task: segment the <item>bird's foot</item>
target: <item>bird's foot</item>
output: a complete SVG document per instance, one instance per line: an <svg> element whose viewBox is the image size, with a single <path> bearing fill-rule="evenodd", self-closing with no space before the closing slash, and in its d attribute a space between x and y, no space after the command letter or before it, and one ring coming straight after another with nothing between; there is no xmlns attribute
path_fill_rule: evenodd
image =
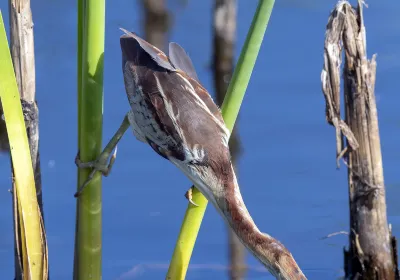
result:
<svg viewBox="0 0 400 280"><path fill-rule="evenodd" d="M80 159L80 154L79 150L78 152L75 159L75 164L76 164L78 168L86 169L87 168L91 168L92 170L89 175L88 177L82 185L74 195L76 197L77 197L82 193L84 189L90 182L93 179L96 172L101 172L103 176L107 176L110 174L111 170L116 158L117 150L117 146L115 146L115 150L111 156L110 160L108 160L110 154L104 151L103 151L97 159L93 161L87 162L82 162Z"/></svg>
<svg viewBox="0 0 400 280"><path fill-rule="evenodd" d="M192 197L193 185L192 187L188 189L188 190L185 194L186 199L193 205L197 207L200 205L197 205L197 204L193 202Z"/></svg>

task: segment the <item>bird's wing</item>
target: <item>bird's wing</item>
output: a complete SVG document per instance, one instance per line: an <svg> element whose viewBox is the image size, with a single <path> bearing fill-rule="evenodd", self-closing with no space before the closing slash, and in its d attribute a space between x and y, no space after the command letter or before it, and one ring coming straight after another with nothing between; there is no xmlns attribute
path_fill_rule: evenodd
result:
<svg viewBox="0 0 400 280"><path fill-rule="evenodd" d="M228 144L229 132L225 126L220 111L206 90L197 81L184 71L179 69L173 70L175 66L169 64L168 58L160 51L132 33L121 37L121 47L123 55L124 78L127 95L133 111L137 114L136 124L142 126L142 130L146 136L152 143L152 147L158 146L164 155L187 161L204 157L204 151L216 153L227 148ZM178 65L184 65L180 61ZM193 65L186 62L186 65Z"/></svg>
<svg viewBox="0 0 400 280"><path fill-rule="evenodd" d="M178 44L172 41L169 45L169 57L174 67L179 69L186 73L187 75L198 82L199 82L199 80L195 69L190 58L182 47Z"/></svg>
<svg viewBox="0 0 400 280"><path fill-rule="evenodd" d="M167 71L179 73L181 78L186 81L181 85L185 86L189 85L209 109L212 113L220 122L224 122L220 111L205 88L201 85L191 60L182 47L181 47L176 43L171 43L169 48L170 58L169 58L160 50L139 37L134 33L122 29L125 33L120 39L123 56L123 64L125 68L126 61L131 61L136 65L151 68L155 71ZM150 59L155 62L156 63L151 63ZM184 90L181 94L186 94Z"/></svg>
<svg viewBox="0 0 400 280"><path fill-rule="evenodd" d="M163 72L153 72L155 84L157 85L158 93L157 101L152 103L157 109L157 113L164 126L168 127L166 130L174 131L174 135L177 135L182 142L184 151L186 152L186 160L194 159L199 162L206 152L213 153L218 153L222 149L227 149L228 146L229 132L221 118L216 117L214 112L209 108L214 108L220 114L218 109L206 91L200 96L191 84L185 77L178 72L169 73Z"/></svg>
<svg viewBox="0 0 400 280"><path fill-rule="evenodd" d="M178 71L183 77L185 79L191 84L194 89L195 93L200 97L209 109L219 120L223 122L222 116L218 107L214 102L209 94L205 88L201 85L195 69L192 62L190 58L182 47L178 43L171 42L169 45L169 58L172 63L175 67L183 72Z"/></svg>

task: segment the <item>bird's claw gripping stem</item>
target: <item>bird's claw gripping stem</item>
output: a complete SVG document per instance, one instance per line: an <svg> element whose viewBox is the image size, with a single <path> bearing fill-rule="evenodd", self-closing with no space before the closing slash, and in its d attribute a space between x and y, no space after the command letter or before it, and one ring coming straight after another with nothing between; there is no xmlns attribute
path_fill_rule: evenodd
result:
<svg viewBox="0 0 400 280"><path fill-rule="evenodd" d="M192 199L192 195L193 187L192 187L190 188L189 188L187 192L185 194L186 199L193 205L197 207L199 206L199 205L195 203Z"/></svg>
<svg viewBox="0 0 400 280"><path fill-rule="evenodd" d="M110 160L108 162L108 159L110 155L107 151L103 151L96 160L88 162L82 162L80 159L80 154L79 150L78 152L75 159L75 164L76 164L78 168L85 168L83 169L89 168L93 169L90 173L85 181L82 185L74 195L76 197L77 197L82 193L84 189L90 182L93 178L97 171L103 173L101 174L107 177L110 173L113 165L115 161L117 152L117 146L116 146L112 155L111 156Z"/></svg>
<svg viewBox="0 0 400 280"><path fill-rule="evenodd" d="M76 165L80 168L89 168L93 169L86 180L83 185L79 187L78 191L76 192L74 196L77 197L81 194L84 189L93 178L97 171L101 172L104 176L108 176L111 170L116 158L117 149L117 145L120 140L130 125L128 115L129 113L125 115L125 116L119 128L112 138L106 146L103 151L96 160L89 162L81 162L79 155L80 155L79 151L75 159ZM111 154L110 160L108 160Z"/></svg>

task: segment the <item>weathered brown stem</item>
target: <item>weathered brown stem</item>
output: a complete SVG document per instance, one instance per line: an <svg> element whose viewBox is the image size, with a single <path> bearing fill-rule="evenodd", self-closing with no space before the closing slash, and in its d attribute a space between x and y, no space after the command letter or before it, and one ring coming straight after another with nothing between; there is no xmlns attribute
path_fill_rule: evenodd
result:
<svg viewBox="0 0 400 280"><path fill-rule="evenodd" d="M348 168L350 214L350 246L349 251L345 253L345 273L347 279L397 279L397 266L393 239L387 221L384 180L376 103L374 93L376 69L376 55L371 60L367 60L366 45L366 34L362 11L362 2L359 1L357 9L353 9L347 1L340 1L330 16L327 27L325 45L325 62L321 77L327 108L327 121L336 127L337 137L337 158L343 157ZM344 47L345 59L343 74L344 84L345 122L341 119L340 110L340 71L342 47ZM347 146L343 148L343 138L345 138Z"/></svg>
<svg viewBox="0 0 400 280"><path fill-rule="evenodd" d="M236 13L237 5L236 0L215 0L214 6L213 23L213 70L214 84L216 91L216 100L218 105L221 106L228 88L230 80L232 76L234 67L234 52L236 33ZM229 237L229 254L231 267L230 274L230 279L235 280L243 279L246 273L245 256L245 252L244 247L232 230L228 227ZM229 144L232 158L233 166L240 154L240 140L237 131L237 124L231 135Z"/></svg>
<svg viewBox="0 0 400 280"><path fill-rule="evenodd" d="M170 15L166 7L166 0L142 0L144 12L144 24L145 38L148 42L152 44L161 50L165 50L165 48L167 41L167 35L170 25Z"/></svg>
<svg viewBox="0 0 400 280"><path fill-rule="evenodd" d="M38 109L35 99L35 72L34 41L32 15L30 5L30 0L9 0L10 27L10 45L15 74L20 94L30 149L35 179L35 183L37 194L37 199L39 206L41 216L43 220L43 211L39 147ZM14 221L15 243L15 279L22 279L22 266L21 251L20 218L17 209L18 203L16 193L17 192L13 191L13 205ZM0 129L1 133L2 143L4 140L8 143L5 130ZM44 241L45 250L46 254L45 258L47 259L47 243ZM2 145L5 149L9 149L7 144ZM45 238L44 230L43 237Z"/></svg>

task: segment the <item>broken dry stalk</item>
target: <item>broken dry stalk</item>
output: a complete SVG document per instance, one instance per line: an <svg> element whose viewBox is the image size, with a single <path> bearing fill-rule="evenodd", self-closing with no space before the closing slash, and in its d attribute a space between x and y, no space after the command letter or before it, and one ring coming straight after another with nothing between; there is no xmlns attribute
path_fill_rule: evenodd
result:
<svg viewBox="0 0 400 280"><path fill-rule="evenodd" d="M21 101L30 150L34 175L37 199L41 214L43 220L43 216L42 189L40 163L39 146L39 121L38 116L39 112L35 98L36 89L35 84L35 67L34 44L34 37L32 15L30 4L30 0L16 1L18 0L9 0L10 36L10 47L13 64ZM16 279L22 279L22 275L21 242L20 218L17 210L18 198L13 191L13 206L15 245L15 275ZM44 241L45 251L47 253L47 245ZM47 259L46 261L46 271L47 269Z"/></svg>
<svg viewBox="0 0 400 280"><path fill-rule="evenodd" d="M40 280L47 279L48 275L47 264L47 249L42 217L41 216L38 203L31 157L22 108L16 80L13 67L2 17L0 12L0 97L4 112L4 117L7 129L10 151L14 173L13 179L15 188L12 193L16 195L13 200L15 209L18 213L18 220L15 220L15 231L18 232L18 241L16 244L20 258L18 255L17 272L16 279L25 279Z"/></svg>
<svg viewBox="0 0 400 280"><path fill-rule="evenodd" d="M376 103L374 93L376 69L376 55L371 60L367 60L366 45L366 34L362 11L362 4L360 0L357 9L353 9L347 1L340 1L330 16L327 27L325 43L324 66L321 77L323 90L326 102L326 116L328 122L336 128L337 152L337 160L343 157L348 168L350 215L350 249L345 254L345 268L346 278L373 279L395 279L396 266L392 238L387 221L384 182ZM341 119L340 104L340 68L342 61L342 48L344 48L345 60L343 75L344 83L345 121ZM344 148L344 139L346 144Z"/></svg>

